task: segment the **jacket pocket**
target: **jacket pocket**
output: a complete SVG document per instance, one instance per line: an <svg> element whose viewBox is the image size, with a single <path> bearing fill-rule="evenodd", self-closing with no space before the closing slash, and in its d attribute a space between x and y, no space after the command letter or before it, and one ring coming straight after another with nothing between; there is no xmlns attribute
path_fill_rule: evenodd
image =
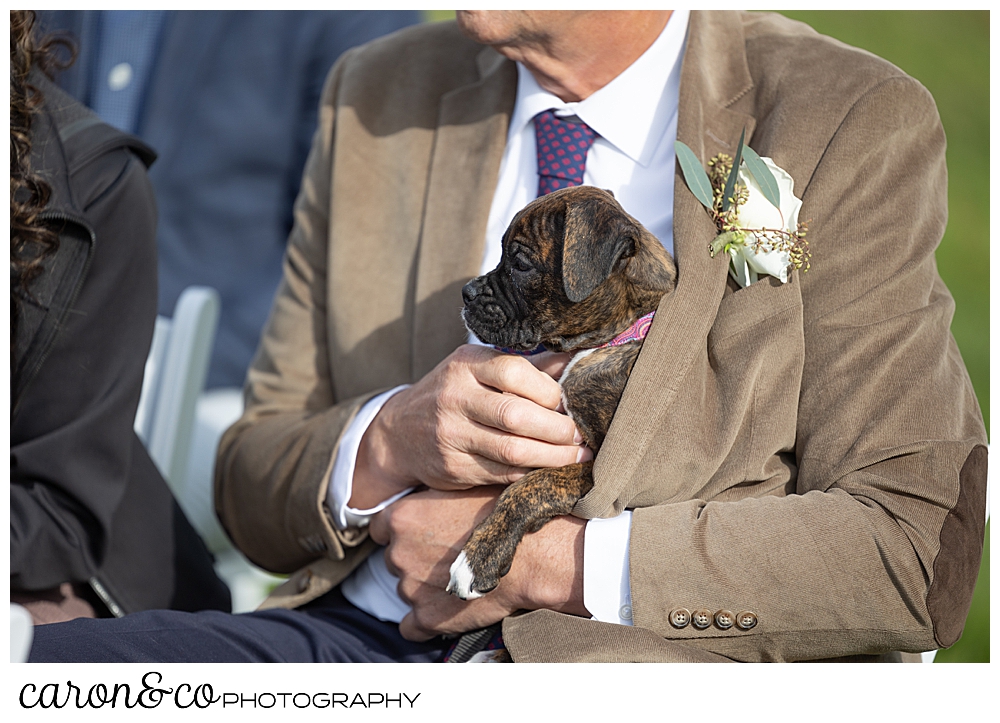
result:
<svg viewBox="0 0 1000 723"><path fill-rule="evenodd" d="M625 487L620 504L626 507L639 507L697 499L726 501L770 494L783 494L797 474L794 453L799 394L804 358L802 302L796 273L785 284L766 278L724 297L700 355L678 386L677 394L668 408L658 411L657 433L634 477Z"/></svg>
<svg viewBox="0 0 1000 723"><path fill-rule="evenodd" d="M720 304L715 321L708 337L709 348L722 343L732 336L766 321L772 317L797 308L801 311L802 303L797 270L790 275L787 283L783 284L776 278L767 276L746 287L725 296Z"/></svg>

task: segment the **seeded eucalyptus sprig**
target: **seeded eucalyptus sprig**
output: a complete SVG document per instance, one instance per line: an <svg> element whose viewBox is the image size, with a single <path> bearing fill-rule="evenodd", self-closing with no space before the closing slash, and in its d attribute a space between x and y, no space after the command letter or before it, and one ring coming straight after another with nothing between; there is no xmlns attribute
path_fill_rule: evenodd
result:
<svg viewBox="0 0 1000 723"><path fill-rule="evenodd" d="M747 269L740 271L736 268L738 255L734 250L744 247L756 255L783 252L788 254L788 266L805 271L809 269L809 251L806 239L807 223L797 223L795 231L782 228L749 228L740 224L740 210L748 201L751 192L740 179L739 168L743 166L756 183L765 199L781 213L779 180L765 162L751 147L744 145L745 128L737 145L735 160L726 154L718 154L709 161L707 174L692 150L679 140L675 142L676 153L685 181L695 196L708 210L719 232L710 245L710 253L713 257L720 252L730 253L734 276L746 283L756 279L756 272L750 273L752 279L746 280Z"/></svg>

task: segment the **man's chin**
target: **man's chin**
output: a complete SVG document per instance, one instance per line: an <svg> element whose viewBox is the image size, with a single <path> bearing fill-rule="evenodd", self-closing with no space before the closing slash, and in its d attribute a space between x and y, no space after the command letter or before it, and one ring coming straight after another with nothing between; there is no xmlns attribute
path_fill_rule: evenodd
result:
<svg viewBox="0 0 1000 723"><path fill-rule="evenodd" d="M515 21L518 15L514 12L508 11L458 10L456 14L456 20L459 28L464 35L473 41L486 45L501 45L510 43L517 38L518 25Z"/></svg>

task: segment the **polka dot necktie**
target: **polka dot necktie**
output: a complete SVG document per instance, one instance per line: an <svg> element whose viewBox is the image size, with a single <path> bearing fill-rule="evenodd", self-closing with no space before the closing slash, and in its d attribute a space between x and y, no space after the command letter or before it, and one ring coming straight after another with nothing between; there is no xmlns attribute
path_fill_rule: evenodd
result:
<svg viewBox="0 0 1000 723"><path fill-rule="evenodd" d="M539 197L560 189L582 184L587 154L598 134L585 123L574 116L570 119L557 117L551 109L535 115L534 120L539 178L538 193Z"/></svg>

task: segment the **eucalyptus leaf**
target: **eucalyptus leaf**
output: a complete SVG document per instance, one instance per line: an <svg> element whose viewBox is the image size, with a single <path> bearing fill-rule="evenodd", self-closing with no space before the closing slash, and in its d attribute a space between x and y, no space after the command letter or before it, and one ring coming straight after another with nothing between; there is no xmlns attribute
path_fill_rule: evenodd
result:
<svg viewBox="0 0 1000 723"><path fill-rule="evenodd" d="M728 211L730 204L730 200L735 190L736 181L738 177L745 137L745 126L740 137L731 171L725 185L722 202L722 212Z"/></svg>
<svg viewBox="0 0 1000 723"><path fill-rule="evenodd" d="M743 156L749 171L760 187L766 199L774 206L780 209L780 191L776 180L772 172L756 152L748 146L743 149Z"/></svg>
<svg viewBox="0 0 1000 723"><path fill-rule="evenodd" d="M712 205L712 189L710 181L698 158L690 148L681 141L675 141L675 152L687 185L698 200L711 211Z"/></svg>

